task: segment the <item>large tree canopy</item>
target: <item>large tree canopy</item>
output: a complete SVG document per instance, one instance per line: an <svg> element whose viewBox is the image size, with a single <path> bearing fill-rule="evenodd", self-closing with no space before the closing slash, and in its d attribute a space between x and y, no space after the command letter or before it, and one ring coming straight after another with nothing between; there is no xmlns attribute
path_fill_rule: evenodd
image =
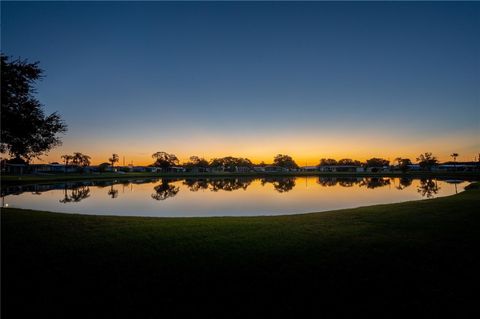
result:
<svg viewBox="0 0 480 319"><path fill-rule="evenodd" d="M381 158L371 158L366 161L366 165L369 167L381 167L388 166L390 162L391 161Z"/></svg>
<svg viewBox="0 0 480 319"><path fill-rule="evenodd" d="M12 157L29 161L44 154L56 146L60 145L61 141L57 134L66 132L67 127L58 114L55 112L49 115L45 115L42 104L33 96L36 92L34 86L35 82L42 78L43 71L38 67L38 62L32 63L19 59L15 60L11 60L6 56L1 53L1 136L0 151L3 153L9 153Z"/></svg>
<svg viewBox="0 0 480 319"><path fill-rule="evenodd" d="M433 166L434 166L439 163L438 162L437 158L430 152L425 152L427 153L422 154L421 153L417 159L421 168L424 169L431 170Z"/></svg>
<svg viewBox="0 0 480 319"><path fill-rule="evenodd" d="M238 167L253 167L253 163L247 158L240 158L229 156L221 158L215 158L211 160L210 165L212 167L222 167L227 171L234 171Z"/></svg>
<svg viewBox="0 0 480 319"><path fill-rule="evenodd" d="M155 159L154 166L161 167L162 169L166 169L172 166L178 165L179 161L177 157L173 154L170 154L166 152L160 151L162 152L157 152L153 154L152 153L152 158Z"/></svg>
<svg viewBox="0 0 480 319"><path fill-rule="evenodd" d="M294 160L293 159L293 158L287 155L278 154L278 155L274 157L274 165L282 167L289 169L294 169L298 168L298 166Z"/></svg>

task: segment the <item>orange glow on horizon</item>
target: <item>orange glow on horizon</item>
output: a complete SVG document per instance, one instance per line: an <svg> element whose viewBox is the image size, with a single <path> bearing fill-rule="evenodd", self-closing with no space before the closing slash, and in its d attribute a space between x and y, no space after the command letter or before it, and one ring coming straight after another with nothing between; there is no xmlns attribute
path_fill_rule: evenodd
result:
<svg viewBox="0 0 480 319"><path fill-rule="evenodd" d="M409 158L414 162L419 155L426 152L432 152L441 162L453 160L450 156L453 152L459 153L458 161L473 161L478 155L480 147L476 132L468 131L455 134L450 133L432 138L419 138L415 135L408 136L405 134L400 136L380 134L373 132L362 134L337 133L299 132L270 135L220 136L211 134L181 135L187 133L179 133L177 138L165 138L159 141L154 133L144 138L131 137L113 138L96 138L93 144L90 137L82 136L81 132L70 134L64 138L63 145L51 151L48 155L34 161L36 163L62 162L61 154L71 154L78 151L91 156L93 165L108 162L108 158L114 153L118 154L120 159L116 165L123 165L125 160L125 165L132 163L136 165L149 165L153 163L152 154L158 151L165 151L176 155L182 163L188 161L190 156L195 155L209 160L213 158L229 156L249 158L253 163L272 163L275 155L284 154L292 156L299 166L312 165L317 165L321 158L332 158L338 160L344 158L363 161L373 157L380 157L394 162L396 157Z"/></svg>

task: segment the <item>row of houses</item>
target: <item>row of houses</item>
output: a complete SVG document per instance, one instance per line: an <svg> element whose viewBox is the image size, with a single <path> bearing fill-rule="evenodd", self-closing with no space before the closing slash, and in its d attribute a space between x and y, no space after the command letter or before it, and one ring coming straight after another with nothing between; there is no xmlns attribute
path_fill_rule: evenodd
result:
<svg viewBox="0 0 480 319"><path fill-rule="evenodd" d="M403 170L398 166L392 166L370 167L357 166L343 165L334 165L330 166L305 166L301 168L302 171L329 172L393 172ZM467 172L480 171L480 163L473 163L469 164L441 164L432 166L430 170L436 172ZM413 164L411 165L407 165L407 171L421 171L424 169L418 164Z"/></svg>
<svg viewBox="0 0 480 319"><path fill-rule="evenodd" d="M119 166L112 168L111 166L101 168L97 166L78 167L56 163L48 164L33 164L29 165L21 164L6 164L2 169L2 173L13 174L72 173L82 172L87 173L93 173L102 171L122 173L129 172L174 173L210 173L223 172L228 171L223 167L190 167L174 166L165 168L146 166ZM397 166L368 167L349 165L304 166L297 169L289 169L278 166L271 165L267 166L255 166L251 167L243 166L228 169L229 172L244 173L256 172L261 173L304 172L348 172L352 173L365 172L393 172L402 170ZM480 164L474 163L466 164L442 164L431 167L431 170L438 172L465 172L480 171ZM407 170L412 171L421 171L422 167L417 164L407 165Z"/></svg>

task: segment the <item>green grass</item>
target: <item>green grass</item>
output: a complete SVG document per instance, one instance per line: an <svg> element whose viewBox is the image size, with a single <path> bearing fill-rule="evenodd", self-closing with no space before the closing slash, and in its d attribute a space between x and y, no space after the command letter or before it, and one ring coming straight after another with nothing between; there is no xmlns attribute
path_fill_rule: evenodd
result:
<svg viewBox="0 0 480 319"><path fill-rule="evenodd" d="M480 258L480 192L478 185L460 194L436 199L292 216L224 218L146 218L73 215L15 209L2 209L2 310L8 319L30 314L38 318L41 314L66 318L74 316L147 318L164 316L169 319L185 313L197 316L204 313L226 317L285 314L295 317L312 310L316 317L333 314L355 316L366 313L389 317L400 314L433 316L443 314L458 317L470 311L478 311L476 295L478 291Z"/></svg>

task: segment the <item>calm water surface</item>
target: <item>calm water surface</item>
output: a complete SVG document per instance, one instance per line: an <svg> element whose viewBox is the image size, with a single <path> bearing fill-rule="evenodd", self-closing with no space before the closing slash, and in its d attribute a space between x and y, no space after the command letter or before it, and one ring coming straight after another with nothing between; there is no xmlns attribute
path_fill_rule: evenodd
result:
<svg viewBox="0 0 480 319"><path fill-rule="evenodd" d="M386 203L390 203L452 195L462 190L469 182L448 180L393 178L349 178L313 177L229 178L178 179L147 179L77 182L42 185L7 187L2 190L2 206L72 213L107 215L175 217L277 215L316 212Z"/></svg>

